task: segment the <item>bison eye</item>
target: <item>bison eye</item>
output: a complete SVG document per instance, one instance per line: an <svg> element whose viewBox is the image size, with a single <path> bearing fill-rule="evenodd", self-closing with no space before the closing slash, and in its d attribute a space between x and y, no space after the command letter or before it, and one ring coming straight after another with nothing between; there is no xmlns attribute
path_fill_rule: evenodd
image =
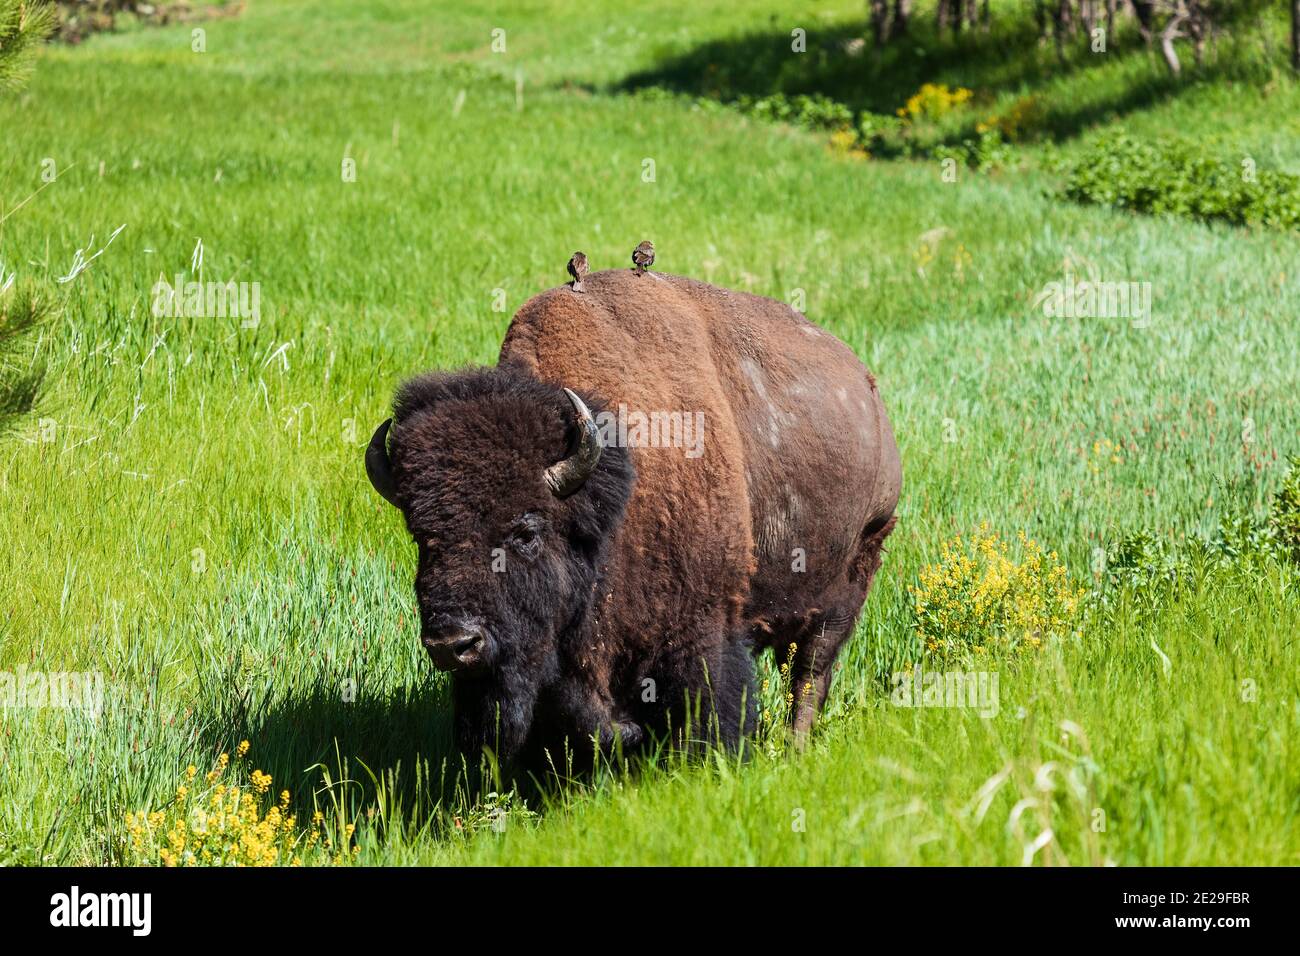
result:
<svg viewBox="0 0 1300 956"><path fill-rule="evenodd" d="M508 540L513 549L524 558L531 560L537 557L541 549L541 533L545 523L539 516L528 514L516 521L512 526L508 536Z"/></svg>

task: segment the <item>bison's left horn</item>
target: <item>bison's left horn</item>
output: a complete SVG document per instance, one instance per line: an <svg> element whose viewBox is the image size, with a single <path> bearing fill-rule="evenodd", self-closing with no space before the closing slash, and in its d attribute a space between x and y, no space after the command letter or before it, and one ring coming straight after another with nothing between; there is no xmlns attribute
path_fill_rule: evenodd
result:
<svg viewBox="0 0 1300 956"><path fill-rule="evenodd" d="M557 497L564 498L577 491L585 482L596 466L601 456L602 449L596 424L587 406L573 391L565 387L564 391L574 407L580 434L578 445L573 454L546 469L544 477L548 486Z"/></svg>
<svg viewBox="0 0 1300 956"><path fill-rule="evenodd" d="M396 483L391 470L391 464L387 449L387 436L392 422L391 418L384 421L375 431L367 449L365 457L366 472L372 485L383 498L395 507L400 507L397 498Z"/></svg>

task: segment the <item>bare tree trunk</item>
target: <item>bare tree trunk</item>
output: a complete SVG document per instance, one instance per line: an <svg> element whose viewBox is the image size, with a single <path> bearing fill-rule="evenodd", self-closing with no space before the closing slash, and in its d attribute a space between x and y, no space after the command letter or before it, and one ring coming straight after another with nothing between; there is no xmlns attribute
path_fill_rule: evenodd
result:
<svg viewBox="0 0 1300 956"><path fill-rule="evenodd" d="M1139 24L1139 32L1146 46L1151 47L1154 37L1154 5L1153 0L1133 0L1134 12Z"/></svg>
<svg viewBox="0 0 1300 956"><path fill-rule="evenodd" d="M1108 44L1113 42L1116 28L1117 0L1106 0L1106 39Z"/></svg>
<svg viewBox="0 0 1300 956"><path fill-rule="evenodd" d="M1162 54L1172 74L1179 75L1181 71L1181 65L1173 44L1175 39L1182 36L1181 27L1187 19L1186 9L1180 3L1179 8L1172 16L1160 34L1160 45Z"/></svg>
<svg viewBox="0 0 1300 956"><path fill-rule="evenodd" d="M890 27L889 35L891 39L902 36L908 33L911 13L912 0L894 0L893 18Z"/></svg>
<svg viewBox="0 0 1300 956"><path fill-rule="evenodd" d="M1051 34L1051 20L1049 13L1048 0L1035 0L1034 9L1034 14L1039 36L1039 46L1046 45Z"/></svg>
<svg viewBox="0 0 1300 956"><path fill-rule="evenodd" d="M1204 53L1206 42L1212 29L1209 12L1200 0L1187 0L1187 6L1189 18L1187 22L1188 34L1192 38L1194 58L1198 67L1202 66L1204 61Z"/></svg>
<svg viewBox="0 0 1300 956"><path fill-rule="evenodd" d="M1292 0L1291 7L1291 58L1292 66L1295 71L1300 72L1300 0Z"/></svg>
<svg viewBox="0 0 1300 956"><path fill-rule="evenodd" d="M889 13L888 0L869 0L869 15L875 48L881 48L888 38L888 29Z"/></svg>
<svg viewBox="0 0 1300 956"><path fill-rule="evenodd" d="M1080 0L1079 7L1080 20L1083 31L1086 36L1090 39L1095 25L1096 19L1092 0Z"/></svg>
<svg viewBox="0 0 1300 956"><path fill-rule="evenodd" d="M936 9L936 30L940 33L950 25L951 9L955 0L937 0Z"/></svg>
<svg viewBox="0 0 1300 956"><path fill-rule="evenodd" d="M990 4L989 0L983 0L980 18L981 26L984 32L988 32L991 27L991 21Z"/></svg>
<svg viewBox="0 0 1300 956"><path fill-rule="evenodd" d="M1058 0L1054 29L1054 33L1058 57L1064 60L1066 39L1071 27L1071 5L1070 0Z"/></svg>

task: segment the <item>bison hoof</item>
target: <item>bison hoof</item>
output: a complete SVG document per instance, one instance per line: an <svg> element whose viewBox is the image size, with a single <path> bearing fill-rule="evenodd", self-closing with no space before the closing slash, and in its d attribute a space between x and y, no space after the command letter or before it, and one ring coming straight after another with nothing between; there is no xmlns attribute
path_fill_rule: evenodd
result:
<svg viewBox="0 0 1300 956"><path fill-rule="evenodd" d="M642 729L637 723L630 721L616 721L613 726L602 731L602 746L613 747L619 741L626 750L638 745L644 738L644 733Z"/></svg>

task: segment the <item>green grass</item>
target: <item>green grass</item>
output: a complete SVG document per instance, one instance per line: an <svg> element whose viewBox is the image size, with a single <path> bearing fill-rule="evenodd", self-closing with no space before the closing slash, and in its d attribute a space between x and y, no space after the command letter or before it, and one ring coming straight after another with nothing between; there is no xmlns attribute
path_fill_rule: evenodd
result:
<svg viewBox="0 0 1300 956"><path fill-rule="evenodd" d="M124 813L164 805L187 763L205 769L240 740L307 813L315 801L357 821L362 863L1016 863L1047 826L1057 835L1034 862L1149 864L1300 863L1296 573L1278 565L1210 570L1153 618L1119 612L1037 658L1001 663L999 714L890 706L887 676L917 655L905 589L945 540L984 521L1057 548L1077 579L1089 580L1093 549L1138 526L1172 537L1214 526L1232 480L1243 505L1261 510L1300 440L1300 310L1294 237L1079 208L1050 198L1051 177L1034 169L943 184L933 163L856 163L828 153L821 138L671 101L641 102L617 94L627 80L709 42L861 22L861 4L759 5L739 19L730 4L623 4L610 11L538 1L501 16L479 7L261 0L241 18L208 25L207 54L192 54L186 28L140 31L46 52L27 91L0 103L0 258L23 279L55 288L61 314L31 349L49 367L44 405L0 446L0 669L102 670L108 686L99 720L46 708L0 715L0 863L117 863ZM818 731L804 753L762 751L748 764L665 760L634 775L607 774L563 792L539 816L465 834L451 818L472 816L450 749L447 689L422 658L413 626L413 552L398 516L373 493L361 472L362 447L402 378L429 368L492 362L511 312L533 293L562 281L568 254L582 247L596 268L620 265L640 238L653 237L663 269L779 297L804 288L808 315L852 345L877 375L903 449L901 522ZM150 289L160 276L187 270L200 236L205 278L260 282L263 321L153 318ZM1047 319L1032 300L1070 261L1076 273L1152 284L1154 321ZM1223 114L1182 104L1237 102L1231 78L1211 79L1116 119L1148 134L1220 130ZM1297 85L1280 74L1243 119L1241 141L1295 168L1282 105L1297 102ZM85 274L57 287L80 247L90 256L121 223L127 227ZM1092 471L1088 450L1102 438L1125 444L1119 461ZM1140 87L1144 71L1117 60L1104 82ZM11 215L38 188L47 156L60 178ZM507 53L489 52L495 26L507 28ZM1034 798L1018 829L1007 822L1021 799ZM343 156L356 158L357 182L341 181ZM981 815L980 788L1005 772ZM656 159L657 182L640 180L645 157ZM37 417L54 420L54 441L42 441Z"/></svg>

